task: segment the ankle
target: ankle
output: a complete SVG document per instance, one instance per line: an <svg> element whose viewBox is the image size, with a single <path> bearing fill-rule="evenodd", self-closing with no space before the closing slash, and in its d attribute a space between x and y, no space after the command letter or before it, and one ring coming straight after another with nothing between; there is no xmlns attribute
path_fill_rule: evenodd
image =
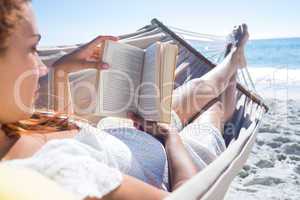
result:
<svg viewBox="0 0 300 200"><path fill-rule="evenodd" d="M242 55L240 50L236 48L236 49L232 51L231 61L234 66L235 66L239 65L241 57L241 55Z"/></svg>

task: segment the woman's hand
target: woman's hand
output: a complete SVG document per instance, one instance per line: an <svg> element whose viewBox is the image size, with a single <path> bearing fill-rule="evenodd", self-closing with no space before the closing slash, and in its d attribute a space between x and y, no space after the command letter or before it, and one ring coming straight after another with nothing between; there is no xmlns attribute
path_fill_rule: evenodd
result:
<svg viewBox="0 0 300 200"><path fill-rule="evenodd" d="M128 117L134 121L135 127L148 133L159 139L163 143L167 157L169 169L169 178L172 192L173 191L181 186L191 178L197 174L198 170L197 166L195 165L185 147L181 139L176 130L171 128L171 126L164 124L154 122L150 122L145 120L136 114L132 113L128 113Z"/></svg>
<svg viewBox="0 0 300 200"><path fill-rule="evenodd" d="M155 122L153 121L147 121L138 115L132 112L129 112L127 117L134 121L134 127L138 129L139 130L146 132L163 142L164 142L172 136L178 136L178 133L176 129L167 124Z"/></svg>
<svg viewBox="0 0 300 200"><path fill-rule="evenodd" d="M73 72L85 69L92 68L101 69L105 69L109 68L108 64L107 63L103 63L101 59L102 52L101 44L108 40L116 41L119 39L118 38L111 36L98 36L97 38L73 51L73 52L64 56L58 60L53 64L53 67L61 69L67 72Z"/></svg>

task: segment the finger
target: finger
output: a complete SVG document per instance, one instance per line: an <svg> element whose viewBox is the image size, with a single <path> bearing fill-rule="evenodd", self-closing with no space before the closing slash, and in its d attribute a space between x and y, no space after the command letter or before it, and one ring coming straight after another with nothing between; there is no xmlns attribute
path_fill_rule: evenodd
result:
<svg viewBox="0 0 300 200"><path fill-rule="evenodd" d="M242 26L240 25L239 24L238 29L239 33L242 32Z"/></svg>
<svg viewBox="0 0 300 200"><path fill-rule="evenodd" d="M143 125L143 127L144 131L150 134L155 137L157 134L157 123L153 121L145 121Z"/></svg>
<svg viewBox="0 0 300 200"><path fill-rule="evenodd" d="M134 127L139 130L142 131L146 131L148 126L147 127L148 122L144 120L141 116L133 112L128 112L127 114L128 118L132 120L133 122Z"/></svg>
<svg viewBox="0 0 300 200"><path fill-rule="evenodd" d="M96 47L104 41L109 40L113 41L117 41L118 39L117 37L111 36L99 36L90 42L82 46L83 49L92 49Z"/></svg>
<svg viewBox="0 0 300 200"><path fill-rule="evenodd" d="M144 122L144 119L137 114L133 112L128 112L127 115L129 119L133 120L133 121L138 123L141 124Z"/></svg>
<svg viewBox="0 0 300 200"><path fill-rule="evenodd" d="M102 48L97 46L98 47L95 47L92 53L91 58L95 60L100 60L101 58L102 52Z"/></svg>
<svg viewBox="0 0 300 200"><path fill-rule="evenodd" d="M157 126L157 130L159 134L164 135L170 133L170 131L169 127L162 124L160 124Z"/></svg>
<svg viewBox="0 0 300 200"><path fill-rule="evenodd" d="M109 68L110 66L106 63L99 61L79 61L79 63L80 67L84 69L91 68L95 68L100 70L104 70Z"/></svg>
<svg viewBox="0 0 300 200"><path fill-rule="evenodd" d="M144 130L143 126L139 123L138 122L134 122L134 127L139 130L141 131L145 131Z"/></svg>
<svg viewBox="0 0 300 200"><path fill-rule="evenodd" d="M248 31L248 27L247 24L242 24L243 33L247 32Z"/></svg>

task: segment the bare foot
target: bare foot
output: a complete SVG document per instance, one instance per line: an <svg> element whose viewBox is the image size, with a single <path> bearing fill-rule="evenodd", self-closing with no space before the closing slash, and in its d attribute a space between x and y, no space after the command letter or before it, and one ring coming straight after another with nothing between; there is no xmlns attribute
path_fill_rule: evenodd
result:
<svg viewBox="0 0 300 200"><path fill-rule="evenodd" d="M247 67L247 62L244 49L244 46L241 50L239 62L240 63L239 66L240 69Z"/></svg>
<svg viewBox="0 0 300 200"><path fill-rule="evenodd" d="M240 57L240 64L239 68L245 68L247 65L247 61L245 55L245 51L246 43L247 43L249 39L249 35L248 28L246 24L242 24L241 29L242 35L243 35L241 40L240 41L240 45L236 48L240 49L241 52Z"/></svg>
<svg viewBox="0 0 300 200"><path fill-rule="evenodd" d="M240 69L246 67L247 65L247 63L245 55L245 48L246 44L249 39L249 37L248 28L246 24L241 24L243 25L235 26L234 29L230 35L230 42L228 45L226 52L235 51L237 51L239 56L238 63L239 61L239 67Z"/></svg>
<svg viewBox="0 0 300 200"><path fill-rule="evenodd" d="M248 42L249 38L248 26L246 24L242 24L240 27L241 29L241 33L242 35L240 40L239 45L245 47L246 43Z"/></svg>

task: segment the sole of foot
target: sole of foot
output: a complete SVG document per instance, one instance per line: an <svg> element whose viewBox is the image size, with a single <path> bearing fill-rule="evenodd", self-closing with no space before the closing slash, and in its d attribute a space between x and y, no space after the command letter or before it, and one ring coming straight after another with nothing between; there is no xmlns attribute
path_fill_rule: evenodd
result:
<svg viewBox="0 0 300 200"><path fill-rule="evenodd" d="M239 68L241 69L247 67L247 61L245 55L245 48L247 43L249 39L249 37L248 26L246 24L242 24L241 26L240 24L236 30L236 46L238 51L240 51Z"/></svg>

